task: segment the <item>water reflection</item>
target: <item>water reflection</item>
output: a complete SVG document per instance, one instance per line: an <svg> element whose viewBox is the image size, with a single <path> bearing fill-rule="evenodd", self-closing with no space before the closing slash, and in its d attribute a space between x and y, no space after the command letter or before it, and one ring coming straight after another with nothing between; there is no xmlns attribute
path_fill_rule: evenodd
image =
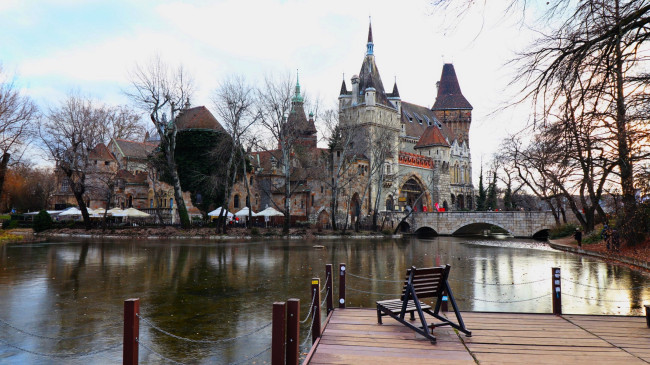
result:
<svg viewBox="0 0 650 365"><path fill-rule="evenodd" d="M154 325L180 336L198 340L231 338L247 334L268 324L271 319L271 303L300 297L302 317L308 312L310 277L324 277L324 264L347 263L349 273L362 277L348 276L348 306L373 307L375 301L395 296L401 289L400 280L410 265L422 267L448 263L452 266L450 284L461 310L535 312L551 312L551 267L562 267L563 311L567 313L642 315L642 300L650 300L650 281L646 275L591 259L554 251L537 242L522 240L478 240L441 237L433 239L375 240L342 240L319 242L326 249L313 249L314 242L293 241L270 241L211 243L164 241L160 242L88 241L4 246L0 248L0 316L4 323L0 323L0 360L15 363L53 363L52 358L30 354L11 347L7 343L44 354L85 352L108 347L121 341L121 318L124 298L140 297L142 314ZM232 363L264 350L270 343L270 327L236 341L212 344L180 342L142 323L140 339L152 349L176 361L198 363ZM65 363L107 362L120 363L120 349L79 359L65 359ZM141 348L141 363L158 363L162 360L155 354ZM56 340L34 337L30 333L59 339L98 331L102 333L80 339ZM271 359L268 351L257 359L260 364ZM14 325L28 333L17 332L6 324ZM301 337L307 336L307 328L302 328ZM336 279L334 290L339 291Z"/></svg>

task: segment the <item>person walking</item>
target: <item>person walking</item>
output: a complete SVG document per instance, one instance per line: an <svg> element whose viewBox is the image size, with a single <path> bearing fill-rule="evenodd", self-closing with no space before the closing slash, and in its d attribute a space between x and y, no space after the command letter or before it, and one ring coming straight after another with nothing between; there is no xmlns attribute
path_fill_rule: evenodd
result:
<svg viewBox="0 0 650 365"><path fill-rule="evenodd" d="M578 244L578 247L581 247L582 235L582 233L579 228L576 228L575 235L574 233L574 238L575 238Z"/></svg>

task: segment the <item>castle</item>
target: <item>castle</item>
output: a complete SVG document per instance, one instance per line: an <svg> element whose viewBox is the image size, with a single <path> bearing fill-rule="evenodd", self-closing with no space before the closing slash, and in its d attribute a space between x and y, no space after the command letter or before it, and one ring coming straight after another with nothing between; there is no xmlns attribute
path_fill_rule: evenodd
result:
<svg viewBox="0 0 650 365"><path fill-rule="evenodd" d="M407 206L422 211L431 211L437 207L447 210L474 209L474 190L471 180L471 156L469 144L469 132L471 121L472 106L462 94L453 64L444 64L440 80L437 86L437 97L431 109L401 100L396 81L391 93L385 91L375 59L371 25L369 29L366 54L359 73L351 78L351 91L343 79L339 99L339 119L342 126L362 128L368 145L387 144L390 152L385 155L383 180L373 183L372 190L382 189L381 200L386 202L382 208L388 210L402 210ZM373 155L369 155L369 164L374 165Z"/></svg>
<svg viewBox="0 0 650 365"><path fill-rule="evenodd" d="M366 218L377 206L379 211L401 211L412 208L418 211L451 210L473 210L475 192L471 180L471 156L469 142L472 106L462 94L453 65L444 63L435 101L430 108L402 101L396 83L390 93L386 92L375 60L371 25L368 34L367 50L359 73L351 78L351 90L343 79L339 95L339 124L344 132L357 134L355 150L361 151L353 156L354 167L348 175L353 182L341 190L339 214L349 212L353 220ZM334 153L333 160L341 159L341 152L316 147L316 130L312 114L306 115L298 82L287 122L298 134L296 145L307 164L297 161L303 170L290 179L293 191L290 205L291 215L312 221L329 222L332 185L327 183L328 177L309 174L306 170L313 169L315 161L320 161L322 175L326 175L323 155ZM249 177L254 198L250 203L254 211L270 206L282 207L284 196L281 188L269 188L282 179L279 150L251 153L251 159L256 171ZM228 208L235 211L244 207L242 186L236 186ZM374 170L378 165L381 173ZM381 153L375 152L378 145Z"/></svg>
<svg viewBox="0 0 650 365"><path fill-rule="evenodd" d="M376 210L393 212L414 209L418 211L453 210L471 210L475 208L469 136L473 108L461 91L453 64L443 64L435 101L430 108L402 101L396 82L390 92L386 92L375 60L372 30L370 25L366 50L359 74L351 77L350 90L343 79L338 99L338 121L343 134L355 132L353 155L340 150L340 146L333 149L317 147L317 133L313 114L306 114L298 80L285 125L295 133L291 179L290 213L293 219L327 223L331 214L334 187L331 183L332 165L348 159L351 167L344 177L349 183L336 189L339 202L337 213L341 218L349 213L352 221L365 219ZM120 206L154 210L161 209L173 213L173 192L170 186L152 180L146 173L145 164L148 155L156 147L156 143L127 141L115 139L106 146L100 145L91 153L92 164L116 173L117 183L114 199ZM234 213L248 205L256 212L268 207L283 208L285 196L282 151L278 149L249 153L252 170L235 184L227 208ZM223 132L222 127L205 107L187 107L176 119L179 129L212 129ZM55 198L55 203L72 203L70 192L61 183L61 192ZM89 200L88 206L105 206L105 199L99 196ZM188 195L185 200L191 213L199 214Z"/></svg>

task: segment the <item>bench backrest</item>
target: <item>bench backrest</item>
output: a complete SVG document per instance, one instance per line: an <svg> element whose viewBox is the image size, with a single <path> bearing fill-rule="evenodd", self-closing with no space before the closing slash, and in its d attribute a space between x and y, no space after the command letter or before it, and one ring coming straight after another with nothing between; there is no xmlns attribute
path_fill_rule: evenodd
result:
<svg viewBox="0 0 650 365"><path fill-rule="evenodd" d="M417 268L413 267L407 270L407 274L404 285L402 296L402 300L404 300L410 279L418 299L441 296L444 289L444 285L447 279L450 268L449 264L444 266L427 268Z"/></svg>

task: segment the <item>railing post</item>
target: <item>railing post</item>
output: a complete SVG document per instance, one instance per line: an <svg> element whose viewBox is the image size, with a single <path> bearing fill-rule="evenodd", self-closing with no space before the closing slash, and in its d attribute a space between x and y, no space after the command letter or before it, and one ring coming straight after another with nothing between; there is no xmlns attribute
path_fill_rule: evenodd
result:
<svg viewBox="0 0 650 365"><path fill-rule="evenodd" d="M272 323L272 345L271 352L272 360L271 365L285 365L285 353L286 309L286 302L273 302Z"/></svg>
<svg viewBox="0 0 650 365"><path fill-rule="evenodd" d="M646 317L646 319L647 327L650 328L650 305L645 305Z"/></svg>
<svg viewBox="0 0 650 365"><path fill-rule="evenodd" d="M300 314L300 299L289 299L287 302L287 329L286 352L286 365L298 365L299 361L299 336Z"/></svg>
<svg viewBox="0 0 650 365"><path fill-rule="evenodd" d="M345 278L346 266L345 262L340 264L339 286L339 306L340 310L345 308L345 303L346 299L345 294L346 290L345 289Z"/></svg>
<svg viewBox="0 0 650 365"><path fill-rule="evenodd" d="M552 313L556 315L562 315L561 292L561 272L560 268L554 267L552 270Z"/></svg>
<svg viewBox="0 0 650 365"><path fill-rule="evenodd" d="M326 264L326 292L327 297L326 300L327 310L327 314L328 316L331 311L333 311L333 290L332 292L333 285L332 280L333 282L332 273L332 264Z"/></svg>
<svg viewBox="0 0 650 365"><path fill-rule="evenodd" d="M139 298L132 298L124 301L124 325L123 360L123 365L137 365L138 363L139 316Z"/></svg>
<svg viewBox="0 0 650 365"><path fill-rule="evenodd" d="M321 330L320 309L320 278L313 278L311 282L311 287L313 304L311 309L312 311L312 318L313 322L312 325L312 345L320 335Z"/></svg>

